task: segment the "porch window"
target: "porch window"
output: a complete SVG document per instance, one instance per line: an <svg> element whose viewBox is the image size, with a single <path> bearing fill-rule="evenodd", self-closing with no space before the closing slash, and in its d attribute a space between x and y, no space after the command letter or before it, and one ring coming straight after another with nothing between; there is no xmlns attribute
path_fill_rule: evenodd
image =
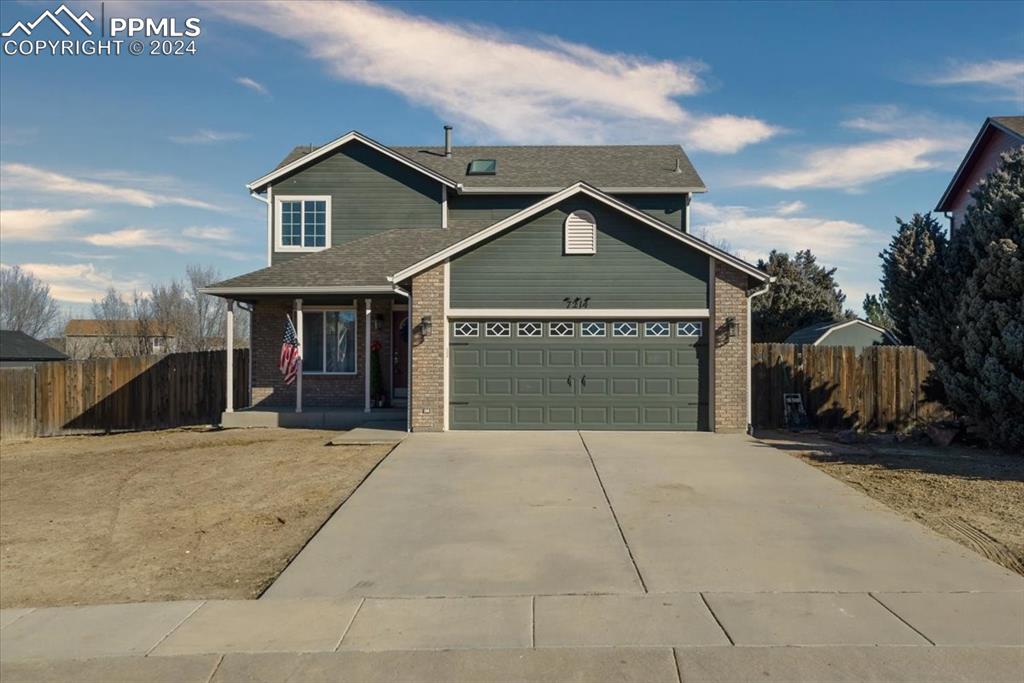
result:
<svg viewBox="0 0 1024 683"><path fill-rule="evenodd" d="M357 357L356 334L356 313L354 309L342 310L308 310L303 311L303 374L355 374Z"/></svg>
<svg viewBox="0 0 1024 683"><path fill-rule="evenodd" d="M282 196L276 198L277 236L277 251L314 251L330 247L330 224L331 202L330 196Z"/></svg>

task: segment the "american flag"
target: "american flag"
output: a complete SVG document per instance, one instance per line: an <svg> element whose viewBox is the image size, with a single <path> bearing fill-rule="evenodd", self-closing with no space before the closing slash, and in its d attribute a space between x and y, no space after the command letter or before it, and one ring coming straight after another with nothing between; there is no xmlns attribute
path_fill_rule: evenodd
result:
<svg viewBox="0 0 1024 683"><path fill-rule="evenodd" d="M286 317L286 323L285 327L282 347L278 366L280 371L284 376L285 384L291 384L295 379L301 362L300 351L297 335L295 328L290 317Z"/></svg>

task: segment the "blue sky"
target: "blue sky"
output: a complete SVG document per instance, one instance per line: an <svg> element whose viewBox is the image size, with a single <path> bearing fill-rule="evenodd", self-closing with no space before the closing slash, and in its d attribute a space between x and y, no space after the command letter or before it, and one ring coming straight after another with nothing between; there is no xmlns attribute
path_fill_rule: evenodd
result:
<svg viewBox="0 0 1024 683"><path fill-rule="evenodd" d="M392 4L106 2L106 16L200 17L195 56L0 56L0 262L21 265L49 282L55 295L82 311L110 285L125 291L181 276L187 263L214 265L226 276L265 266L265 206L248 197L243 184L269 170L296 144L321 143L355 128L387 144L439 144L443 122L455 124L455 143L682 143L711 191L693 201L694 230L753 260L772 249L812 248L822 262L839 268L838 279L856 310L865 292L877 290L878 254L893 231L895 217L932 209L985 116L1024 113L1024 3L739 3L398 3ZM0 2L0 28L33 19L60 3ZM99 2L71 2L69 9L99 14ZM39 28L39 36L61 38L55 29Z"/></svg>

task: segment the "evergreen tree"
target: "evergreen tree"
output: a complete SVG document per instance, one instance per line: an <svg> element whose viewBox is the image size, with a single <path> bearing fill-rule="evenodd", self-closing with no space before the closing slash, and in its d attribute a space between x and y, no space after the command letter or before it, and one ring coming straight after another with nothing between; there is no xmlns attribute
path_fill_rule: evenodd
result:
<svg viewBox="0 0 1024 683"><path fill-rule="evenodd" d="M943 258L942 273L924 284L927 303L911 327L936 367L936 371L945 388L950 407L973 420L986 431L991 441L1010 448L1024 449L1024 339L1024 147L1004 154L1001 165L972 194L973 204L968 208L963 225L957 229Z"/></svg>
<svg viewBox="0 0 1024 683"><path fill-rule="evenodd" d="M925 283L934 278L937 270L941 269L941 254L945 251L947 240L941 225L929 214L914 214L908 223L896 217L898 228L888 247L878 255L882 258L881 299L885 301L886 309L891 320L891 329L904 345L915 343L911 322L918 314L922 305L922 295L926 292Z"/></svg>
<svg viewBox="0 0 1024 683"><path fill-rule="evenodd" d="M817 264L815 256L808 250L799 251L795 256L773 250L767 261L759 260L758 267L777 279L766 294L753 299L752 318L754 341L771 342L783 341L793 332L803 327L817 323L830 322L852 317L852 313L843 309L846 297L834 279L835 268L828 269Z"/></svg>
<svg viewBox="0 0 1024 683"><path fill-rule="evenodd" d="M892 331L894 327L893 322L888 309L888 304L884 293L878 295L870 294L866 295L862 305L865 315L865 320L872 324L886 329Z"/></svg>

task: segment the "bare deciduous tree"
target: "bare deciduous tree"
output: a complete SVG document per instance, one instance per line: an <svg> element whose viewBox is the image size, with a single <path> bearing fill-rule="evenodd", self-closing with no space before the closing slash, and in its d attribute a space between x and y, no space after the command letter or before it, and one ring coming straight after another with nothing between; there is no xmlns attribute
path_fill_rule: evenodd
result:
<svg viewBox="0 0 1024 683"><path fill-rule="evenodd" d="M61 309L51 295L49 286L34 276L24 271L18 266L0 268L0 329L20 331L35 338L41 338L59 333L56 328L62 320Z"/></svg>

